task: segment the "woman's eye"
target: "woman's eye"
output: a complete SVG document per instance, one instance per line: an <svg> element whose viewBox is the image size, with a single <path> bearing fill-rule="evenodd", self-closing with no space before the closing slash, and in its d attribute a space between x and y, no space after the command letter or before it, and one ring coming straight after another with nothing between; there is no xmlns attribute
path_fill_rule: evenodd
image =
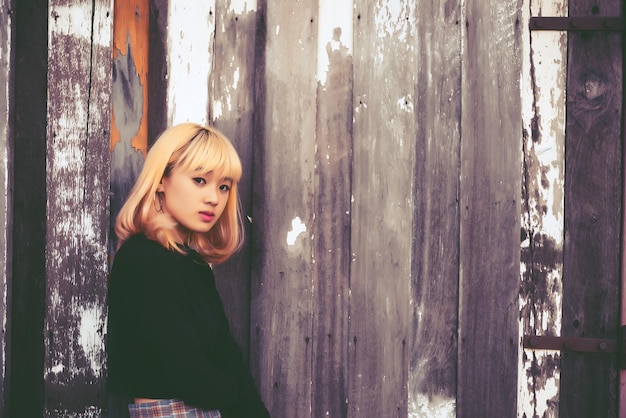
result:
<svg viewBox="0 0 626 418"><path fill-rule="evenodd" d="M220 186L220 190L225 191L229 191L231 187L229 186L231 185L223 184Z"/></svg>
<svg viewBox="0 0 626 418"><path fill-rule="evenodd" d="M197 177L193 178L193 181L198 184L206 184L206 180L204 178L200 177Z"/></svg>

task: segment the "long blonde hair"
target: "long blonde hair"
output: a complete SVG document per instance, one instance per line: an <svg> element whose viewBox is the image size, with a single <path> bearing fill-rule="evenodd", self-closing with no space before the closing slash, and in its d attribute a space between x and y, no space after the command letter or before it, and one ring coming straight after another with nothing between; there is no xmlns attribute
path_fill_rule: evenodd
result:
<svg viewBox="0 0 626 418"><path fill-rule="evenodd" d="M184 244L196 251L208 262L217 264L223 262L242 246L243 230L237 190L237 186L242 174L241 162L235 149L229 140L220 132L214 128L193 123L184 123L172 127L164 131L148 152L144 165L126 201L118 214L115 227L115 232L119 239L119 247L133 235L140 233L170 249L185 252L178 244ZM232 184L225 210L211 230L205 234L190 232L186 243L178 243L174 240L176 223L168 216L156 210L161 198L157 193L157 188L163 177L167 177L175 167L206 173L213 171L221 177L232 179Z"/></svg>

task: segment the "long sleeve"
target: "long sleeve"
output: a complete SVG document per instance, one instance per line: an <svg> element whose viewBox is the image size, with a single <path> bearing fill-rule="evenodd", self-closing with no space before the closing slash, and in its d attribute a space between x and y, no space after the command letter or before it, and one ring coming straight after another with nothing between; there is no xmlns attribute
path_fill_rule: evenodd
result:
<svg viewBox="0 0 626 418"><path fill-rule="evenodd" d="M260 399L242 359L241 351L231 335L210 267L192 256L186 256L167 250L156 243L143 238L130 240L117 252L109 283L109 330L108 334L109 380L111 389L131 396L151 398L176 398L204 409L219 409L226 418L240 416L236 411L244 404L254 408L251 416L248 410L246 416L257 417L270 417Z"/></svg>

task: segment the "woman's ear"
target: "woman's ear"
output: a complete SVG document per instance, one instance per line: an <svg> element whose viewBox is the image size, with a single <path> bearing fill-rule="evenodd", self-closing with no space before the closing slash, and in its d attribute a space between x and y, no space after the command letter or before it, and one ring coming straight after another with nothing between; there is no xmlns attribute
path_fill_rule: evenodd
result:
<svg viewBox="0 0 626 418"><path fill-rule="evenodd" d="M164 189L162 181L158 184L156 191L157 192L164 192Z"/></svg>

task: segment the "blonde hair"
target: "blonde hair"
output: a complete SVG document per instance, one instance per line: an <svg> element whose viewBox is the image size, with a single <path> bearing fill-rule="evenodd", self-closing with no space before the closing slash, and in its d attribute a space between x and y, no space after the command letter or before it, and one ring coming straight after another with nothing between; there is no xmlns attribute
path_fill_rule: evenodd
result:
<svg viewBox="0 0 626 418"><path fill-rule="evenodd" d="M143 233L149 238L158 242L165 247L184 253L178 244L185 244L197 252L208 262L217 264L226 260L241 247L243 240L243 231L237 189L242 172L241 162L235 149L229 140L221 133L214 128L193 123L184 123L172 127L164 131L148 152L144 165L126 201L118 214L115 227L115 232L119 239L118 248L133 235ZM206 233L190 232L185 243L176 243L174 230L176 223L168 216L156 210L161 198L157 193L157 188L163 177L167 177L175 167L187 170L205 173L213 171L221 177L232 179L232 184L224 212L210 231Z"/></svg>

